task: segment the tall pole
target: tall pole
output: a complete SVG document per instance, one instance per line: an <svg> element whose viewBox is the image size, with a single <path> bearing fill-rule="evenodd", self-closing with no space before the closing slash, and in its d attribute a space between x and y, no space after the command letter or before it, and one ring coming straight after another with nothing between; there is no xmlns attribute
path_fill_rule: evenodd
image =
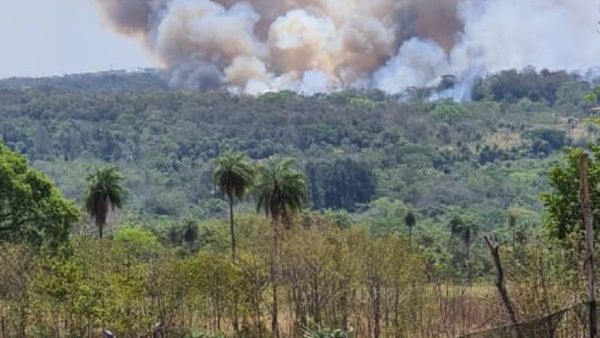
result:
<svg viewBox="0 0 600 338"><path fill-rule="evenodd" d="M589 311L589 338L598 338L597 330L596 285L594 249L594 225L591 202L589 189L588 168L588 155L583 153L580 158L579 168L580 184L581 211L585 227L586 245L586 265L588 281L588 289L589 297L588 301Z"/></svg>

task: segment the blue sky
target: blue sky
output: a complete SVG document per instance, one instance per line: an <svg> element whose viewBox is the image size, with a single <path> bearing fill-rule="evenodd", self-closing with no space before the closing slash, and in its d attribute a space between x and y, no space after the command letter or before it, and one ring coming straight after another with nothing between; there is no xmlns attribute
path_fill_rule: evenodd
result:
<svg viewBox="0 0 600 338"><path fill-rule="evenodd" d="M144 51L143 47L136 41L119 35L104 25L100 12L93 0L0 0L0 78L16 76L44 76L114 69L133 69L139 67L153 66L154 61L150 54Z"/></svg>

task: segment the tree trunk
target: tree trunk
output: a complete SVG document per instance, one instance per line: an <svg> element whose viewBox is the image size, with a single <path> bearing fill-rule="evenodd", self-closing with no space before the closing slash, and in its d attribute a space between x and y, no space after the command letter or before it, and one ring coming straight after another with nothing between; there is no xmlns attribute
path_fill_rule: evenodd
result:
<svg viewBox="0 0 600 338"><path fill-rule="evenodd" d="M19 310L20 314L19 331L19 337L22 338L26 338L26 334L27 328L26 330L27 322L27 313L25 305L21 304Z"/></svg>
<svg viewBox="0 0 600 338"><path fill-rule="evenodd" d="M6 329L5 324L4 311L3 307L0 307L0 331L2 334L2 338L6 338Z"/></svg>
<svg viewBox="0 0 600 338"><path fill-rule="evenodd" d="M512 228L512 239L513 249L516 248L516 225L513 225Z"/></svg>
<svg viewBox="0 0 600 338"><path fill-rule="evenodd" d="M341 322L342 328L344 331L348 331L348 311L349 313L348 306L349 308L348 302L349 304L348 298L349 288L346 288L342 293L340 301L341 307Z"/></svg>
<svg viewBox="0 0 600 338"><path fill-rule="evenodd" d="M381 291L379 286L376 286L374 293L373 312L374 310L374 338L380 338L380 322L381 316L380 311L381 311L380 307L381 307L380 301Z"/></svg>
<svg viewBox="0 0 600 338"><path fill-rule="evenodd" d="M538 257L539 261L538 270L540 278L540 282L542 289L543 302L545 309L546 315L551 315L551 307L550 309L548 290L545 276L544 267L544 263L541 255ZM553 330L549 322L545 324L546 328L548 332L548 337L552 337Z"/></svg>
<svg viewBox="0 0 600 338"><path fill-rule="evenodd" d="M471 253L471 241L470 237L468 237L465 242L466 246L466 259L465 264L467 272L467 281L468 285L471 285L472 274L471 267L471 259L470 261Z"/></svg>
<svg viewBox="0 0 600 338"><path fill-rule="evenodd" d="M256 291L257 287L255 290L255 302L254 306L255 316L255 324L258 330L258 338L262 338L264 337L263 330L263 326L261 313L260 306L260 298L259 291Z"/></svg>
<svg viewBox="0 0 600 338"><path fill-rule="evenodd" d="M235 337L239 336L240 329L239 318L239 300L237 295L236 294L233 306L233 315L232 313L233 319L233 326L235 334Z"/></svg>
<svg viewBox="0 0 600 338"><path fill-rule="evenodd" d="M488 246L494 261L497 276L495 284L499 292L504 305L508 313L511 322L514 327L517 338L525 338L522 333L517 320L515 312L507 292L504 281L504 271L501 262L499 254L499 246L494 242L490 236L485 236L484 238Z"/></svg>
<svg viewBox="0 0 600 338"><path fill-rule="evenodd" d="M319 287L319 283L318 279L319 275L319 268L315 267L314 271L313 280L313 305L314 303L313 314L314 320L317 325L321 325L321 316Z"/></svg>
<svg viewBox="0 0 600 338"><path fill-rule="evenodd" d="M395 335L393 336L397 337L400 337L399 313L400 309L400 300L398 287L394 287L394 314L393 323Z"/></svg>
<svg viewBox="0 0 600 338"><path fill-rule="evenodd" d="M258 300L258 296L255 295L255 302L254 306L255 316L255 325L257 326L258 330L258 338L263 338L263 327L260 309L260 301Z"/></svg>
<svg viewBox="0 0 600 338"><path fill-rule="evenodd" d="M278 306L277 293L278 289L277 274L277 256L278 252L277 248L278 244L278 237L277 220L273 218L272 225L272 252L270 272L271 276L271 283L273 296L272 313L272 317L271 324L272 334L274 338L279 338L278 317Z"/></svg>
<svg viewBox="0 0 600 338"><path fill-rule="evenodd" d="M221 282L220 279L220 275L218 271L216 271L216 282L215 295L216 325L217 330L220 331L221 329L221 301L220 286Z"/></svg>
<svg viewBox="0 0 600 338"><path fill-rule="evenodd" d="M232 258L235 260L237 256L236 253L236 241L235 237L234 220L233 204L234 204L233 196L229 196L230 226L231 237L232 253Z"/></svg>
<svg viewBox="0 0 600 338"><path fill-rule="evenodd" d="M598 338L597 330L596 285L594 249L594 223L589 189L588 170L588 158L586 154L582 154L579 165L580 184L581 212L585 226L586 246L586 262L588 282L588 289L589 297L588 301L589 311L589 338Z"/></svg>

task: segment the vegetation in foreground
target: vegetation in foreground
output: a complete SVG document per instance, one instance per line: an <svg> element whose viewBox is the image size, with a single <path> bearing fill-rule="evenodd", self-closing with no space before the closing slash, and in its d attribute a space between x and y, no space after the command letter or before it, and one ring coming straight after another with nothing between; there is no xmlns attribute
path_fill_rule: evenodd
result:
<svg viewBox="0 0 600 338"><path fill-rule="evenodd" d="M235 228L226 226L232 219L198 224L188 219L177 229L164 233L127 220L120 221L109 239L101 239L110 204L118 205L121 176L112 168L98 169L90 178L85 205L98 228L98 239L77 235L56 237L46 230L61 224L59 235L69 231L70 223L52 223L53 214L27 222L47 239L42 241L21 232L19 227L4 227L0 251L3 273L0 279L0 329L3 337L84 337L97 334L103 328L110 328L123 337L149 336L160 333L171 337L192 337L208 335L244 337L422 337L453 336L506 323L501 305L486 277L474 272L489 270L490 260L472 260L471 245L479 238L476 223L456 217L448 224L448 244L425 237L416 238L395 233L374 233L364 224L355 224L332 215L307 212L299 213L307 184L291 159L274 158L259 165L255 186L259 211L263 209L267 217L245 213L238 217ZM582 258L576 165L581 150L574 149L567 157L564 165L555 167L550 176L554 191L544 196L548 215L543 234L536 232L523 233L506 244L502 255L510 269L510 289L521 321L543 317L579 299L586 288L578 263ZM18 202L23 210L36 215L41 204L37 198L25 199L18 193L30 192L35 198L37 191L26 177L36 176L45 181L56 199L53 203L66 207L72 222L78 216L72 203L60 196L42 173L28 167L22 157L1 146L0 171L5 183L1 200L3 215ZM213 175L217 184L223 180L222 169L234 158L243 162L243 157L226 154ZM594 161L590 165L593 183L600 179L600 162ZM231 245L237 229L238 245L231 257ZM409 214L404 221L409 229L416 221ZM11 226L11 218L5 218L0 224ZM600 149L595 149L594 158L600 157Z"/></svg>

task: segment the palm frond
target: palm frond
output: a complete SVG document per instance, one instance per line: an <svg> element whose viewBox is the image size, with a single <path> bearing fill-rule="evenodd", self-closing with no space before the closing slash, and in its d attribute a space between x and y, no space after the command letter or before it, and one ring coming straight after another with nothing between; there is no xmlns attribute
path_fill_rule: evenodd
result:
<svg viewBox="0 0 600 338"><path fill-rule="evenodd" d="M303 174L295 168L295 160L292 158L286 158L272 157L259 165L258 170L258 182L256 188L258 193L257 204L257 210L263 210L266 215L274 219L278 219L282 217L286 217L291 213L301 210L307 198L306 180Z"/></svg>
<svg viewBox="0 0 600 338"><path fill-rule="evenodd" d="M221 193L228 198L240 200L250 191L254 183L255 173L254 168L245 155L241 153L228 152L218 157L215 161L215 169L213 173L213 181Z"/></svg>
<svg viewBox="0 0 600 338"><path fill-rule="evenodd" d="M105 224L108 211L110 209L122 208L124 201L124 190L121 184L123 178L116 167L109 166L98 169L89 174L87 179L88 183L88 188L84 200L85 208L89 215L94 219L97 226L101 229Z"/></svg>

